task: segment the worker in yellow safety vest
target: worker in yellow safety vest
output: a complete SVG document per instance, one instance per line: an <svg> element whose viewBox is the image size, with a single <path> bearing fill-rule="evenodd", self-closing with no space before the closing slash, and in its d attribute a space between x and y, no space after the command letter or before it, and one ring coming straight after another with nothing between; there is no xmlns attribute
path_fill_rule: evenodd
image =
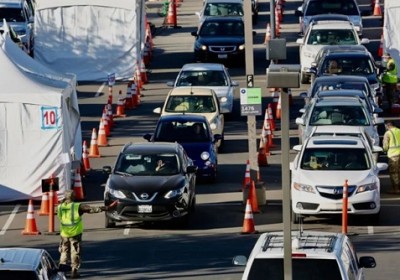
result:
<svg viewBox="0 0 400 280"><path fill-rule="evenodd" d="M70 259L71 271L70 278L78 278L79 276L78 270L81 264L81 260L80 256L81 250L81 245L83 229L82 215L85 213L98 213L114 209L118 205L118 200L108 206L98 206L94 207L86 204L75 202L75 196L74 191L68 189L65 193L65 197L61 203L57 206L57 213L60 223L60 234L61 238L59 246L60 258L59 264L61 270L67 270L67 263Z"/></svg>
<svg viewBox="0 0 400 280"><path fill-rule="evenodd" d="M392 190L387 193L394 194L400 194L400 129L395 126L392 121L388 121L385 125L386 127L386 131L384 135L383 144L383 149L386 153L387 151L389 170L389 175L390 177Z"/></svg>
<svg viewBox="0 0 400 280"><path fill-rule="evenodd" d="M397 90L398 74L397 66L395 61L388 52L387 52L383 58L383 61L387 60L386 65L386 69L382 76L381 80L385 87L385 91L387 100L389 105L389 110L391 109L393 104L397 101L396 90Z"/></svg>

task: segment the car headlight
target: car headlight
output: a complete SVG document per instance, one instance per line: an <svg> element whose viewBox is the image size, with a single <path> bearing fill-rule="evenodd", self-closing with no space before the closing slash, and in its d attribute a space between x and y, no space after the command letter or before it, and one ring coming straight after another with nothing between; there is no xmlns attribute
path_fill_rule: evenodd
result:
<svg viewBox="0 0 400 280"><path fill-rule="evenodd" d="M164 197L168 199L180 196L184 193L185 189L185 187L181 187L181 188L173 190L168 191L166 195Z"/></svg>
<svg viewBox="0 0 400 280"><path fill-rule="evenodd" d="M312 193L315 193L315 189L312 186L304 184L298 183L294 183L293 186L296 190L301 191Z"/></svg>
<svg viewBox="0 0 400 280"><path fill-rule="evenodd" d="M358 188L356 192L356 193L360 193L364 192L369 191L377 190L378 188L376 183L368 183L370 184L360 185Z"/></svg>
<svg viewBox="0 0 400 280"><path fill-rule="evenodd" d="M200 156L202 160L206 161L207 160L208 160L210 156L209 152L205 151L203 152L202 152Z"/></svg>
<svg viewBox="0 0 400 280"><path fill-rule="evenodd" d="M110 194L116 198L126 198L125 194L122 191L113 189L111 188L108 189L108 190Z"/></svg>
<svg viewBox="0 0 400 280"><path fill-rule="evenodd" d="M245 45L243 44L244 45L239 45L238 49L240 50L244 50L245 49Z"/></svg>
<svg viewBox="0 0 400 280"><path fill-rule="evenodd" d="M195 47L197 49L203 50L203 51L207 50L207 46L202 44L198 42L196 42Z"/></svg>
<svg viewBox="0 0 400 280"><path fill-rule="evenodd" d="M210 123L210 127L213 131L214 130L218 127L217 118L213 118L209 123Z"/></svg>
<svg viewBox="0 0 400 280"><path fill-rule="evenodd" d="M223 96L225 97L221 97L220 99L220 103L226 103L228 99L226 98L228 97Z"/></svg>

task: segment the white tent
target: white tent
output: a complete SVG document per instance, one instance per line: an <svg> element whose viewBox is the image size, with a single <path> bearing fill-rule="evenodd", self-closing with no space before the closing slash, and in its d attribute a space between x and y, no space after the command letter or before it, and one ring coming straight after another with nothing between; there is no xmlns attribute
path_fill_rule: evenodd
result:
<svg viewBox="0 0 400 280"><path fill-rule="evenodd" d="M73 157L72 153L73 149L79 152L79 148L75 147L75 143L81 147L80 117L75 85L77 80L72 76L61 75L41 65L28 56L11 40L6 31L0 38L0 65L3 70L0 79L0 201L10 201L42 197L41 180L52 176L59 177L61 192L71 188L71 170ZM80 159L79 153L76 158Z"/></svg>
<svg viewBox="0 0 400 280"><path fill-rule="evenodd" d="M137 61L140 56L145 29L144 20L145 14L144 10L145 6L144 0L118 0L114 1L106 0L37 0L35 13L34 32L35 40L34 53L35 59L52 69L62 73L72 73L76 74L78 81L106 81L109 74L115 73L116 80L125 80L132 79Z"/></svg>
<svg viewBox="0 0 400 280"><path fill-rule="evenodd" d="M383 47L385 52L389 52L396 61L397 65L400 65L400 34L398 31L400 24L400 0L385 0L384 9L384 26L383 31L384 45Z"/></svg>

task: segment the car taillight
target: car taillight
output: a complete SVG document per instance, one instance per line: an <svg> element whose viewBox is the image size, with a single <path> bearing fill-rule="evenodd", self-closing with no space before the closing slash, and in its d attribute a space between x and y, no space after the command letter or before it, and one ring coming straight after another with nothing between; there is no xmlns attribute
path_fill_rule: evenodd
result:
<svg viewBox="0 0 400 280"><path fill-rule="evenodd" d="M292 253L292 258L303 258L307 257L307 255L303 253Z"/></svg>

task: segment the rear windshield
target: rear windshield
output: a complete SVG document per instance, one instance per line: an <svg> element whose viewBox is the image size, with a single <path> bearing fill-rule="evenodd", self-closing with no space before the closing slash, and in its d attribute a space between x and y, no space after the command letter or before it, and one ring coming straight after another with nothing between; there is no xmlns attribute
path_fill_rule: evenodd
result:
<svg viewBox="0 0 400 280"><path fill-rule="evenodd" d="M322 280L320 279L329 280L338 280L342 279L338 264L335 260L330 259L326 260L322 259L292 259L293 271L293 280L311 280L315 279ZM283 259L255 259L253 263L247 279L252 280L268 279L269 280L280 280L284 279Z"/></svg>
<svg viewBox="0 0 400 280"><path fill-rule="evenodd" d="M39 279L34 271L26 271L8 270L0 270L0 279L6 279L30 280L37 280Z"/></svg>

